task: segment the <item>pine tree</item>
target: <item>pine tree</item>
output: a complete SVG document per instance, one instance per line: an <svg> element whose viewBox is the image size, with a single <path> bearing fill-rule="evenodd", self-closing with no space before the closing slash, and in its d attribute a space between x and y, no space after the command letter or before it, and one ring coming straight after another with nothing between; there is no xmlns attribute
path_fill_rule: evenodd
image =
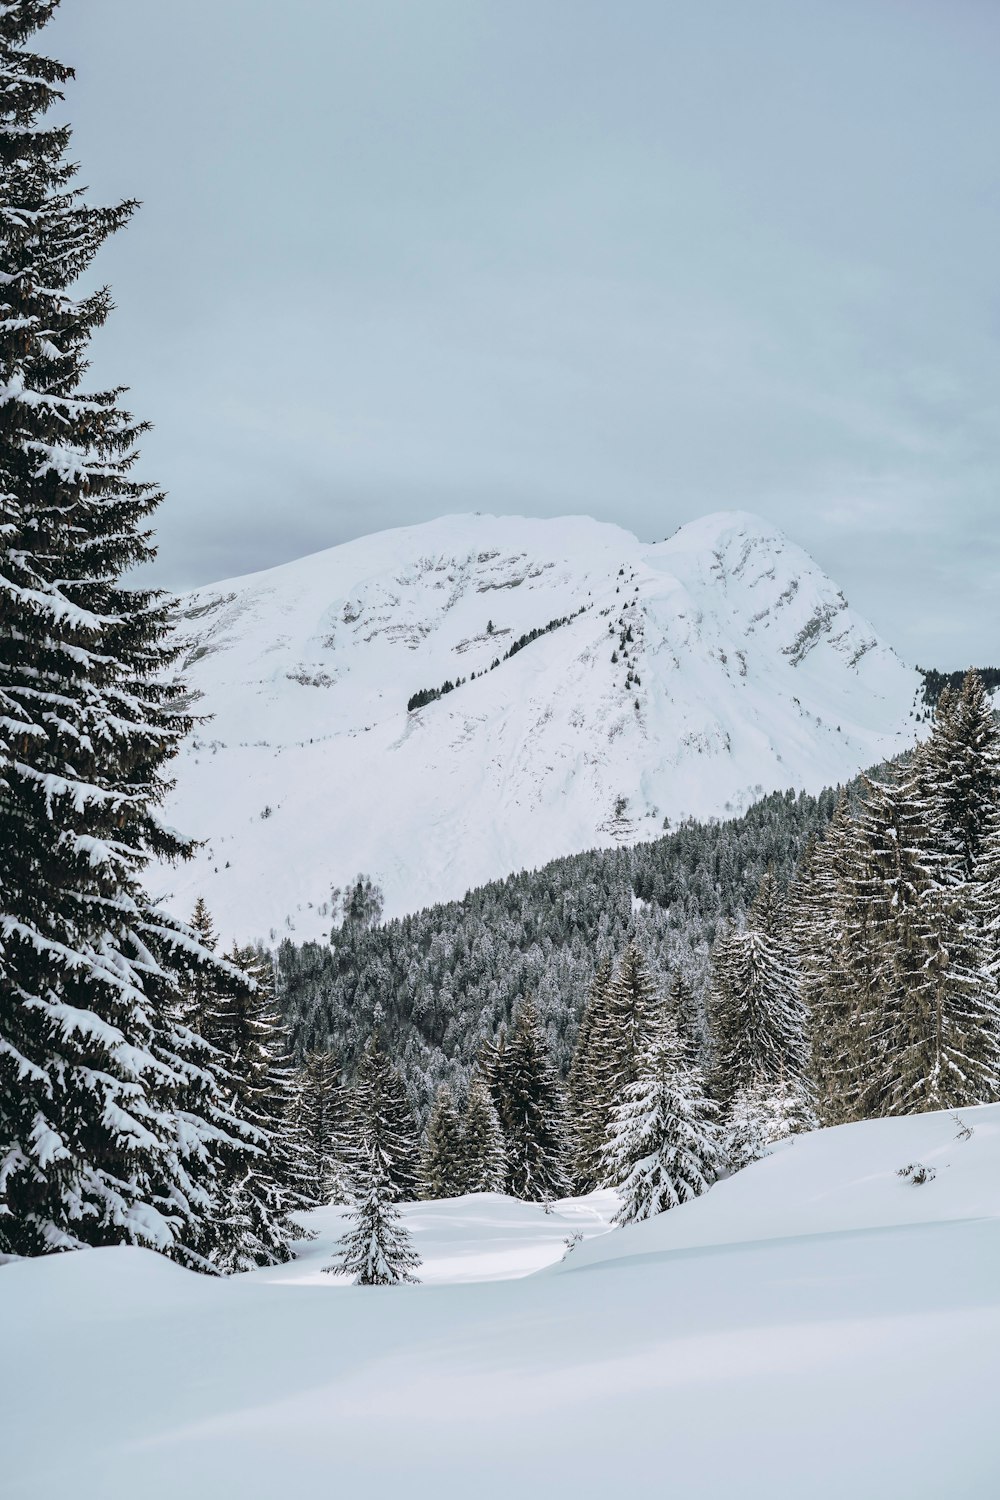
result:
<svg viewBox="0 0 1000 1500"><path fill-rule="evenodd" d="M803 982L803 998L810 1016L812 1074L816 1083L821 1119L828 1125L860 1117L860 1100L870 1078L867 1038L878 1004L876 997L878 958L867 909L848 898L847 891L859 878L861 856L858 832L846 794L842 794L825 836L810 847L796 877L792 898L791 934Z"/></svg>
<svg viewBox="0 0 1000 1500"><path fill-rule="evenodd" d="M419 1168L420 1152L416 1124L399 1071L389 1058L379 1031L375 1031L366 1044L360 1061L351 1095L350 1130L353 1139L350 1146L350 1171L364 1170L366 1138L373 1142L384 1164L386 1174L397 1199L413 1200L419 1196Z"/></svg>
<svg viewBox="0 0 1000 1500"><path fill-rule="evenodd" d="M290 1260L290 1243L306 1234L289 1216L308 1202L299 1179L294 1127L291 1117L291 1071L288 1061L288 1035L276 1012L272 968L267 954L233 945L215 990L212 1007L203 1017L203 1033L223 1059L231 1111L254 1128L257 1150L249 1161L244 1151L227 1154L221 1214L229 1230L215 1258L220 1268L229 1273Z"/></svg>
<svg viewBox="0 0 1000 1500"><path fill-rule="evenodd" d="M571 1075L574 1139L574 1180L577 1191L586 1192L603 1182L603 1149L608 1124L627 1087L637 1078L639 1063L661 1018L663 1003L647 967L634 942L629 944L614 976L609 976L606 967L596 975L582 1026L583 1043L578 1046Z"/></svg>
<svg viewBox="0 0 1000 1500"><path fill-rule="evenodd" d="M348 1101L339 1058L333 1051L321 1048L308 1052L294 1081L293 1108L295 1135L303 1166L301 1188L309 1207L348 1202L350 1195L347 1149Z"/></svg>
<svg viewBox="0 0 1000 1500"><path fill-rule="evenodd" d="M216 1005L220 992L219 976L214 968L205 968L195 975L186 987L182 1000L182 1013L186 1021L194 1030L204 1035L207 1017ZM191 930L199 944L210 953L216 953L219 939L210 913L203 897L198 896L189 924Z"/></svg>
<svg viewBox="0 0 1000 1500"><path fill-rule="evenodd" d="M608 1096L604 1074L609 1070L602 1068L610 1027L609 1011L612 973L610 962L604 961L597 968L582 1016L570 1068L568 1090L569 1113L572 1143L572 1178L577 1193L588 1193L599 1182L601 1155L612 1101Z"/></svg>
<svg viewBox="0 0 1000 1500"><path fill-rule="evenodd" d="M484 1080L476 1075L470 1087L464 1117L462 1135L463 1169L463 1192L504 1193L507 1181L507 1155L501 1124L490 1092Z"/></svg>
<svg viewBox="0 0 1000 1500"><path fill-rule="evenodd" d="M806 1095L810 1092L805 1012L800 993L800 983L784 921L784 908L772 875L768 871L748 914L746 928L731 933L721 942L713 961L712 1016L716 1057L714 1091L727 1106L738 1091L762 1083L789 1083Z"/></svg>
<svg viewBox="0 0 1000 1500"><path fill-rule="evenodd" d="M771 1145L794 1134L813 1128L816 1122L801 1093L786 1083L771 1084L759 1083L739 1091L732 1102L722 1131L722 1152L727 1165L733 1171L739 1170L764 1156Z"/></svg>
<svg viewBox="0 0 1000 1500"><path fill-rule="evenodd" d="M700 1016L693 990L679 969L673 974L667 995L667 1012L676 1028L686 1064L692 1067L699 1066L702 1045Z"/></svg>
<svg viewBox="0 0 1000 1500"><path fill-rule="evenodd" d="M1000 1097L997 979L991 971L988 854L996 788L990 768L996 754L996 732L984 719L982 696L969 680L958 700L946 695L930 738L907 767L881 781L866 779L855 817L838 816L813 856L812 892L806 899L799 940L805 951L805 983L813 1011L814 1048L825 1117L831 1121L963 1106ZM950 785L953 774L964 792Z"/></svg>
<svg viewBox="0 0 1000 1500"><path fill-rule="evenodd" d="M0 1251L26 1255L122 1241L151 1246L195 1263L207 1207L214 1199L226 1110L202 1048L179 1014L181 986L212 968L212 957L185 928L151 906L140 879L149 860L184 858L193 847L164 824L156 811L168 788L166 766L189 727L179 684L168 683L170 602L152 591L122 586L122 574L152 557L148 522L161 497L157 489L129 478L143 426L120 406L120 389L91 392L84 387L89 339L112 309L108 290L71 293L106 239L128 221L135 204L90 208L74 184L67 127L47 127L42 119L73 72L25 46L55 9L48 0L0 3L0 264L5 289L0 334L0 381L4 394L0 442L0 1010Z"/></svg>
<svg viewBox="0 0 1000 1500"><path fill-rule="evenodd" d="M421 1177L424 1197L431 1199L459 1197L466 1189L465 1155L461 1122L449 1087L441 1084L428 1122L421 1161Z"/></svg>
<svg viewBox="0 0 1000 1500"><path fill-rule="evenodd" d="M683 1050L673 1026L665 1025L639 1061L636 1080L627 1086L610 1122L603 1160L604 1181L620 1190L621 1203L614 1222L624 1225L645 1219L701 1194L717 1176L722 1164L715 1104L707 1098L699 1071L685 1066Z"/></svg>
<svg viewBox="0 0 1000 1500"><path fill-rule="evenodd" d="M657 996L657 988L634 942L627 947L610 987L605 1034L599 1041L595 1067L597 1085L609 1098L617 1100L625 1089L638 1077L640 1062L646 1052L660 1016L661 1004Z"/></svg>
<svg viewBox="0 0 1000 1500"><path fill-rule="evenodd" d="M568 1145L564 1098L533 1001L523 1000L503 1052L498 1088L501 1103L498 1110L506 1144L508 1172L507 1191L513 1195L533 1202L563 1196L571 1190L566 1164Z"/></svg>
<svg viewBox="0 0 1000 1500"><path fill-rule="evenodd" d="M396 1206L397 1196L390 1175L391 1163L373 1135L366 1128L361 1139L357 1168L357 1200L349 1220L350 1226L338 1257L327 1269L351 1276L357 1285L391 1285L403 1282L415 1283L418 1279L413 1273L421 1263Z"/></svg>
<svg viewBox="0 0 1000 1500"><path fill-rule="evenodd" d="M932 733L918 757L929 820L939 839L941 877L952 885L975 882L987 838L1000 798L1000 727L980 675L970 671L957 694L946 687L938 703Z"/></svg>

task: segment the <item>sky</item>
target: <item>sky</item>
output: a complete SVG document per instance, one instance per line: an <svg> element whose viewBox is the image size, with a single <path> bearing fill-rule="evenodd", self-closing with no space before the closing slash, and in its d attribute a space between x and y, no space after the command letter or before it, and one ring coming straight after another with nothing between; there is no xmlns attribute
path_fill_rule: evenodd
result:
<svg viewBox="0 0 1000 1500"><path fill-rule="evenodd" d="M118 309L94 346L95 380L129 385L131 409L155 424L143 445L142 474L165 485L154 578L174 590L264 567L373 531L458 511L596 515L656 541L685 521L719 508L758 510L807 548L907 661L946 668L1000 663L1000 87L1000 5L992 0L340 0L66 0L40 40L79 74L63 109L94 201L136 196L144 204L130 227L102 252L96 271L113 289Z"/></svg>

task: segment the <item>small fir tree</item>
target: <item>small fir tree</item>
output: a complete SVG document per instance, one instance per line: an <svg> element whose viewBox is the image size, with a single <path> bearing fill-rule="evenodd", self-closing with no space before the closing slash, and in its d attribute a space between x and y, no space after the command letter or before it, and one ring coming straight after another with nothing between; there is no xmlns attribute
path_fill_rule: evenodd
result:
<svg viewBox="0 0 1000 1500"><path fill-rule="evenodd" d="M628 1085L611 1121L604 1153L603 1174L605 1181L619 1189L621 1204L614 1221L621 1225L643 1220L686 1201L704 1192L719 1173L723 1163L715 1117L718 1107L706 1096L700 1072L684 1065L683 1052L674 1028L667 1024L641 1059L636 1081Z"/></svg>
<svg viewBox="0 0 1000 1500"><path fill-rule="evenodd" d="M770 1146L794 1134L814 1128L816 1121L799 1091L784 1084L757 1084L738 1092L731 1104L722 1133L722 1153L729 1170L737 1171L766 1155Z"/></svg>
<svg viewBox="0 0 1000 1500"><path fill-rule="evenodd" d="M389 1162L373 1136L366 1132L360 1144L356 1180L357 1200L349 1219L349 1228L339 1255L327 1269L350 1276L357 1285L374 1286L414 1283L419 1279L413 1274L421 1262L396 1206L396 1195L390 1175Z"/></svg>

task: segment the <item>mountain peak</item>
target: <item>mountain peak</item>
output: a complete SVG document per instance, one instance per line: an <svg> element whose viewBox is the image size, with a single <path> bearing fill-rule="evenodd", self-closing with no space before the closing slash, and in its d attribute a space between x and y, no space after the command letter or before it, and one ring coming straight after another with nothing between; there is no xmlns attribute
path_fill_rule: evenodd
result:
<svg viewBox="0 0 1000 1500"><path fill-rule="evenodd" d="M771 789L832 784L910 743L918 675L904 666L808 555L760 516L731 510L692 521L661 543L645 544L620 527L581 516L549 519L465 514L358 539L275 569L199 590L181 602L184 676L211 720L180 755L169 816L210 843L176 881L176 904L183 913L201 892L226 932L246 936L322 936L329 890L365 870L383 886L390 914L460 895L473 884L583 848L656 836L667 819L729 815Z"/></svg>

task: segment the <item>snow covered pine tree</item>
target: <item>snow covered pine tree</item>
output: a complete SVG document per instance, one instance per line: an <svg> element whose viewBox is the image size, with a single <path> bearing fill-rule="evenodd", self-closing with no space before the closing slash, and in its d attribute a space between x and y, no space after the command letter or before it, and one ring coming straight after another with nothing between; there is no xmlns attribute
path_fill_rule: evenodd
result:
<svg viewBox="0 0 1000 1500"><path fill-rule="evenodd" d="M639 1061L636 1081L628 1085L609 1125L602 1166L603 1180L619 1189L621 1200L615 1223L626 1224L645 1219L697 1196L714 1181L722 1165L715 1104L706 1097L700 1071L685 1064L684 1049L671 1019L664 1022Z"/></svg>
<svg viewBox="0 0 1000 1500"><path fill-rule="evenodd" d="M349 1218L350 1228L339 1255L327 1269L350 1274L359 1285L384 1285L417 1280L412 1273L420 1263L396 1206L401 1197L416 1197L417 1145L414 1125L399 1074L385 1053L378 1031L367 1042L355 1082L353 1108L354 1135L351 1169L355 1205Z"/></svg>
<svg viewBox="0 0 1000 1500"><path fill-rule="evenodd" d="M120 390L81 391L90 337L112 309L107 289L76 297L70 291L108 236L127 223L135 204L91 208L72 184L68 128L40 123L72 71L25 46L56 8L52 0L0 1L0 721L0 1250L25 1255L121 1241L147 1245L197 1263L205 1218L211 1214L228 1113L194 1032L182 1025L180 1000L185 984L214 960L186 928L151 907L139 881L149 859L183 857L192 847L160 822L156 809L167 788L163 770L188 727L177 686L167 684L169 604L156 593L121 586L121 574L153 555L146 524L162 496L129 476L142 426L119 406Z"/></svg>
<svg viewBox="0 0 1000 1500"><path fill-rule="evenodd" d="M465 1168L462 1124L448 1085L443 1084L439 1087L426 1130L421 1162L422 1196L429 1199L457 1197L465 1191Z"/></svg>
<svg viewBox="0 0 1000 1500"><path fill-rule="evenodd" d="M504 1192L507 1178L506 1150L501 1124L487 1084L480 1074L475 1074L470 1087L463 1122L462 1140L463 1192Z"/></svg>
<svg viewBox="0 0 1000 1500"><path fill-rule="evenodd" d="M542 1201L567 1195L571 1187L567 1167L568 1150L565 1100L534 1002L525 998L518 1009L511 1032L496 1061L496 1076L491 1081L507 1148L507 1192L529 1201Z"/></svg>
<svg viewBox="0 0 1000 1500"><path fill-rule="evenodd" d="M421 1263L396 1206L396 1195L390 1177L385 1154L367 1131L360 1145L357 1173L358 1201L350 1217L351 1228L345 1238L339 1255L326 1270L350 1275L358 1285L390 1285L402 1282L415 1283L418 1279L413 1273Z"/></svg>
<svg viewBox="0 0 1000 1500"><path fill-rule="evenodd" d="M759 1135L769 1142L815 1125L805 1011L784 901L772 873L767 871L748 913L746 925L721 941L713 958L712 1016L716 1054L715 1090L734 1122L730 1143L736 1167L752 1159Z"/></svg>

